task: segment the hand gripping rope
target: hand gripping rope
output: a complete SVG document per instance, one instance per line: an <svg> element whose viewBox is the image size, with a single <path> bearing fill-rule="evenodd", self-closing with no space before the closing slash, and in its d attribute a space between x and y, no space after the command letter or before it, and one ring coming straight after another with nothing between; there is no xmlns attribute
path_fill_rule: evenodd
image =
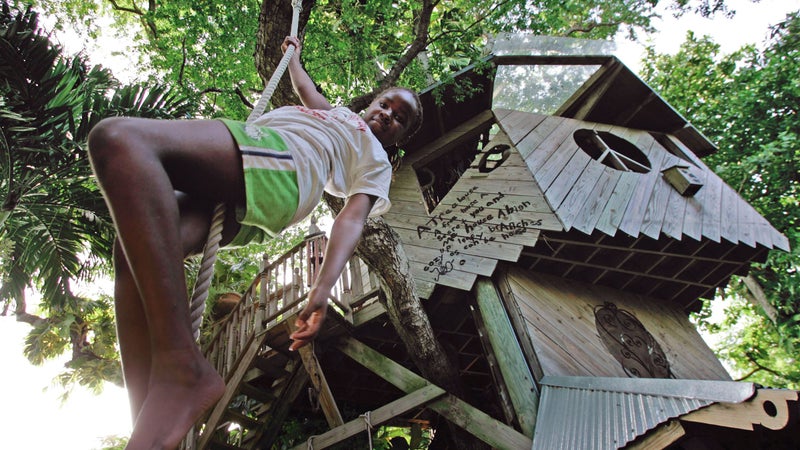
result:
<svg viewBox="0 0 800 450"><path fill-rule="evenodd" d="M190 302L190 316L194 338L198 339L207 297L212 277L215 260L221 238L225 212L225 205L221 203L215 207L207 240L204 249L200 267ZM254 107L246 122L249 125L263 114L272 96L296 49L290 45L287 49L265 88L259 100ZM292 0L293 12L290 35L296 37L298 33L299 15L302 7L301 0Z"/></svg>

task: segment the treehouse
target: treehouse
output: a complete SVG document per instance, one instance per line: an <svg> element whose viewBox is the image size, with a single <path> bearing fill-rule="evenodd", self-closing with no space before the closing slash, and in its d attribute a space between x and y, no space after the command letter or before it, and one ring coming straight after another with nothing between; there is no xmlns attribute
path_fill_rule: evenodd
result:
<svg viewBox="0 0 800 450"><path fill-rule="evenodd" d="M745 275L752 261L764 261L770 249L788 250L788 241L704 164L702 158L716 151L715 146L605 48L596 42L501 36L484 62L455 75L455 83L436 85L422 93L426 122L410 144L391 189L392 210L383 217L400 236L433 329L459 369L465 392L460 399L419 376L378 301L381 286L363 263L354 257L337 285L325 329L313 346L294 354L287 352L290 330L324 252L325 235L313 234L293 250L268 263L231 313L219 322L204 350L229 384L226 394L204 423L202 433L187 445L202 448L269 448L281 434L281 424L287 415L325 417L329 430L296 439L296 449L321 448L345 441L381 423L417 428L438 426L441 417L467 430L490 447L503 449L720 448L797 448L800 444L798 393L733 381L687 317L735 275Z"/></svg>

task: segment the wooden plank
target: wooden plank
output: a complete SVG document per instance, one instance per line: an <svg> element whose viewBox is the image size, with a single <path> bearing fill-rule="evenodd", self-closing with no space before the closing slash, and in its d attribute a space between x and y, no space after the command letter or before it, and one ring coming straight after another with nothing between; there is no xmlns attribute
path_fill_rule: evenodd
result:
<svg viewBox="0 0 800 450"><path fill-rule="evenodd" d="M569 177L565 181L561 175L554 185L565 187L561 191L551 188L548 192L548 199L552 205L557 205L558 215L565 229L569 231L576 220L590 212L584 209L584 205L601 194L596 188L598 182L606 171L605 166L593 160L583 152L577 152L563 174L566 178L576 165L580 166L580 161L575 162L574 160L585 160L586 164L577 180L572 181L568 191L566 183L570 182Z"/></svg>
<svg viewBox="0 0 800 450"><path fill-rule="evenodd" d="M603 166L603 170L599 178L591 195L588 195L581 214L574 218L572 222L572 227L586 234L592 234L606 206L612 197L615 188L620 179L622 172ZM572 201L568 197L567 201ZM570 194L570 196L578 194Z"/></svg>
<svg viewBox="0 0 800 450"><path fill-rule="evenodd" d="M511 401L522 432L529 437L533 437L538 411L538 391L515 334L494 284L488 278L478 278L474 290L479 310L485 324L489 341L508 390Z"/></svg>
<svg viewBox="0 0 800 450"><path fill-rule="evenodd" d="M634 315L657 340L668 359L675 378L729 380L729 376L712 351L704 342L679 306L665 304L656 299L601 286L582 283L541 274L533 274L513 266L507 274L508 282L523 315L530 325L529 332L544 375L595 376L627 376L620 364L610 353L598 336L594 316L594 307L610 302Z"/></svg>
<svg viewBox="0 0 800 450"><path fill-rule="evenodd" d="M424 405L446 394L444 390L434 385L428 385L407 395L369 412L369 426L377 426L410 410ZM302 444L296 446L291 450L306 450L310 448L325 448L363 432L371 432L364 417L360 417L343 425L311 438Z"/></svg>
<svg viewBox="0 0 800 450"><path fill-rule="evenodd" d="M649 431L640 439L625 446L626 449L635 450L664 449L684 436L686 432L679 420L673 419L656 427L655 429Z"/></svg>
<svg viewBox="0 0 800 450"><path fill-rule="evenodd" d="M510 114L506 115L502 119L498 121L501 128L507 135L511 143L515 143L519 142L546 119L547 116L512 110Z"/></svg>
<svg viewBox="0 0 800 450"><path fill-rule="evenodd" d="M723 182L722 187L721 212L720 218L721 222L720 231L721 237L732 243L739 244L738 215L739 202L743 202L735 191Z"/></svg>
<svg viewBox="0 0 800 450"><path fill-rule="evenodd" d="M596 228L611 236L615 235L624 217L628 206L641 178L641 174L630 172L625 172L620 174L620 178L614 188L611 196L604 208L597 221ZM655 143L655 140L647 133L639 132L630 137L633 143L647 155Z"/></svg>
<svg viewBox="0 0 800 450"><path fill-rule="evenodd" d="M574 131L583 125L581 122L560 118L561 121L554 130L541 139L536 131L530 133L528 137L518 144L517 147L529 168L532 173L536 174L550 157L557 152L560 146L566 142L575 142L572 138ZM529 148L534 144L525 141L533 138L540 138L541 140L529 151L522 148ZM546 120L543 125L547 123Z"/></svg>
<svg viewBox="0 0 800 450"><path fill-rule="evenodd" d="M756 424L775 431L785 429L793 415L788 402L798 401L798 392L793 390L779 389L757 389L755 397L740 403L727 403L721 402L712 404L705 408L694 411L681 417L681 421L695 422L743 430L754 431Z"/></svg>
<svg viewBox="0 0 800 450"><path fill-rule="evenodd" d="M756 246L756 241L755 237L759 215L750 205L740 198L740 202L737 209L738 216L737 221L739 228L739 241L753 248Z"/></svg>
<svg viewBox="0 0 800 450"><path fill-rule="evenodd" d="M417 203L424 211L426 209L424 198L421 191L418 186L414 187L409 187L405 185L399 185L395 182L391 190L390 189L389 197L393 204L397 201L405 201Z"/></svg>
<svg viewBox="0 0 800 450"><path fill-rule="evenodd" d="M509 179L504 177L499 179L489 178L484 178L471 182L456 183L448 194L453 193L453 195L466 193L470 191L477 194L496 194L501 191L506 195L513 195L524 196L530 201L532 201L531 209L543 212L549 212L552 210L544 199L544 195L525 166L524 170L527 174L527 179L521 180L517 180Z"/></svg>
<svg viewBox="0 0 800 450"><path fill-rule="evenodd" d="M444 416L448 420L495 448L511 450L528 449L532 447L532 439L504 424L454 396L447 393L444 399L429 404L429 408ZM352 338L347 338L337 346L340 351L398 388L407 393L417 390L430 384L423 378Z"/></svg>
<svg viewBox="0 0 800 450"><path fill-rule="evenodd" d="M444 266L448 267L457 268L461 271L487 276L491 276L497 264L496 259L464 254L464 253L448 251L441 248L434 248L405 243L404 248L409 259L413 261L429 261L426 265L429 271L436 267L440 267Z"/></svg>
<svg viewBox="0 0 800 450"><path fill-rule="evenodd" d="M550 278L538 277L535 281L526 277L521 271L513 270L511 274L510 283L518 299L522 313L531 326L530 331L544 375L597 376L609 376L613 377L626 376L619 364L611 356L596 335L596 331L591 325L593 321L592 307L595 302L579 305L575 295L562 286L549 283Z"/></svg>
<svg viewBox="0 0 800 450"><path fill-rule="evenodd" d="M342 425L344 421L326 379L323 371L314 353L314 341L311 345L307 345L298 349L300 355L305 369L308 373L312 384L317 392L320 406L326 418L329 427L332 428ZM286 323L292 331L297 330L293 323Z"/></svg>
<svg viewBox="0 0 800 450"><path fill-rule="evenodd" d="M666 212L670 193L675 191L663 177L659 168L671 166L672 164L667 165L663 164L657 167L654 166L651 172L656 175L654 186L643 217L640 232L654 239L658 239L660 235Z"/></svg>
<svg viewBox="0 0 800 450"><path fill-rule="evenodd" d="M534 130L529 133L520 141L512 141L522 157L526 160L535 152L543 148L549 136L554 133L560 133L565 131L559 131L559 126L570 127L570 125L565 123L565 119L560 117L552 116L547 116ZM553 140L560 142L562 138L553 137Z"/></svg>
<svg viewBox="0 0 800 450"><path fill-rule="evenodd" d="M247 372L250 368L250 365L258 353L265 338L265 332L257 336L252 335L249 340L246 351L243 354L230 377L226 381L226 389L223 395L211 411L209 416L205 424L205 430L201 435L198 444L199 448L206 448L214 432L220 424L230 403L233 398L238 392L239 385Z"/></svg>
<svg viewBox="0 0 800 450"><path fill-rule="evenodd" d="M523 246L518 244L493 241L466 248L463 244L455 248L460 254L490 258L515 262L519 259ZM439 236L432 232L425 232L419 233L417 229L394 227L404 244L409 243L416 243L420 245L424 245L430 248L434 248L452 251L453 249L448 250L446 245L451 245L452 241L445 237ZM532 245L538 236L538 232L532 231L525 232L533 238Z"/></svg>
<svg viewBox="0 0 800 450"><path fill-rule="evenodd" d="M706 180L706 184L702 190L705 190L702 207L702 236L703 236L719 244L721 236L721 225L720 221L721 213L721 205L723 182L716 174L709 172Z"/></svg>
<svg viewBox="0 0 800 450"><path fill-rule="evenodd" d="M619 229L634 237L638 237L651 195L657 182L661 180L661 174L659 170L654 170L646 174L639 174L639 179L636 187L629 201L622 220L619 225ZM651 162L651 167L657 168L661 167L661 163L668 153L662 148L651 138L651 145L652 151L648 155Z"/></svg>
<svg viewBox="0 0 800 450"><path fill-rule="evenodd" d="M482 129L487 127L494 123L495 118L491 110L487 110L477 114L468 120L459 125L454 129L405 158L405 163L415 168L423 167L448 152L452 149L472 139L480 133Z"/></svg>
<svg viewBox="0 0 800 450"><path fill-rule="evenodd" d="M432 270L425 270L425 265L419 262L412 261L411 268L412 276L417 280L423 281L467 291L471 289L477 276L476 274L457 270L444 270L440 271Z"/></svg>
<svg viewBox="0 0 800 450"><path fill-rule="evenodd" d="M308 381L308 373L300 368L298 364L292 376L278 401L276 401L269 414L270 420L264 424L264 428L258 430L255 440L257 444L254 448L271 448L280 433L284 420L299 394L304 391Z"/></svg>
<svg viewBox="0 0 800 450"><path fill-rule="evenodd" d="M667 204L664 218L661 230L665 235L677 240L681 240L683 236L682 230L686 212L687 202L687 198L683 196L675 189L670 189L670 193L667 200Z"/></svg>
<svg viewBox="0 0 800 450"><path fill-rule="evenodd" d="M559 231L563 229L557 218L551 213L541 213L516 210L508 214L509 210L491 209L483 211L474 219L461 213L448 215L440 214L432 217L412 215L412 211L402 211L387 212L384 217L391 226L417 230L420 235L428 231L443 240L454 241L465 250L472 247L493 242L505 242L523 245L531 245L536 236L528 233L540 230L552 230Z"/></svg>
<svg viewBox="0 0 800 450"><path fill-rule="evenodd" d="M551 153L547 159L535 169L531 166L529 166L534 173L534 177L537 182L546 195L551 186L557 177L562 171L567 163L576 152L582 152L570 133L558 146L555 151ZM525 162L530 162L530 159ZM575 127L576 129L581 127Z"/></svg>

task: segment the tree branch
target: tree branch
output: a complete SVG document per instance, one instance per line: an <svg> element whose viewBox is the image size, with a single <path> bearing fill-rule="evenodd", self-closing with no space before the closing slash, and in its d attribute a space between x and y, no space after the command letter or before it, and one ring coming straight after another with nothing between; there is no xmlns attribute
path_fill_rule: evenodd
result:
<svg viewBox="0 0 800 450"><path fill-rule="evenodd" d="M577 26L572 27L567 30L565 34L566 36L570 36L577 33L588 33L592 31L597 28L606 27L617 27L622 24L619 22L594 22L592 23L588 23L581 27Z"/></svg>
<svg viewBox="0 0 800 450"><path fill-rule="evenodd" d="M768 367L764 366L758 362L756 360L751 353L746 353L745 355L747 358L756 368L744 376L734 380L735 381L743 381L756 373L760 371L764 371L769 373L781 379L785 379L784 375Z"/></svg>
<svg viewBox="0 0 800 450"><path fill-rule="evenodd" d="M380 83L378 87L371 92L354 98L350 103L350 108L355 111L359 111L365 108L376 94L394 85L397 81L402 73L418 54L427 47L432 15L436 2L429 0L424 0L415 27L415 38L406 50L400 57Z"/></svg>

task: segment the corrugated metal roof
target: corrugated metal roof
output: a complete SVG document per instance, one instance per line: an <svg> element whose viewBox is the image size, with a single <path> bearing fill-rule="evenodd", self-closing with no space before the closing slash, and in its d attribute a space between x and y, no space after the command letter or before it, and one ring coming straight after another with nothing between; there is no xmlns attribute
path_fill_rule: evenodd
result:
<svg viewBox="0 0 800 450"><path fill-rule="evenodd" d="M577 450L592 449L603 450L620 448L667 420L674 418L718 402L739 403L755 395L755 386L751 383L697 380L652 379L584 377L543 377L538 417L532 448L536 450L551 450L562 449Z"/></svg>

